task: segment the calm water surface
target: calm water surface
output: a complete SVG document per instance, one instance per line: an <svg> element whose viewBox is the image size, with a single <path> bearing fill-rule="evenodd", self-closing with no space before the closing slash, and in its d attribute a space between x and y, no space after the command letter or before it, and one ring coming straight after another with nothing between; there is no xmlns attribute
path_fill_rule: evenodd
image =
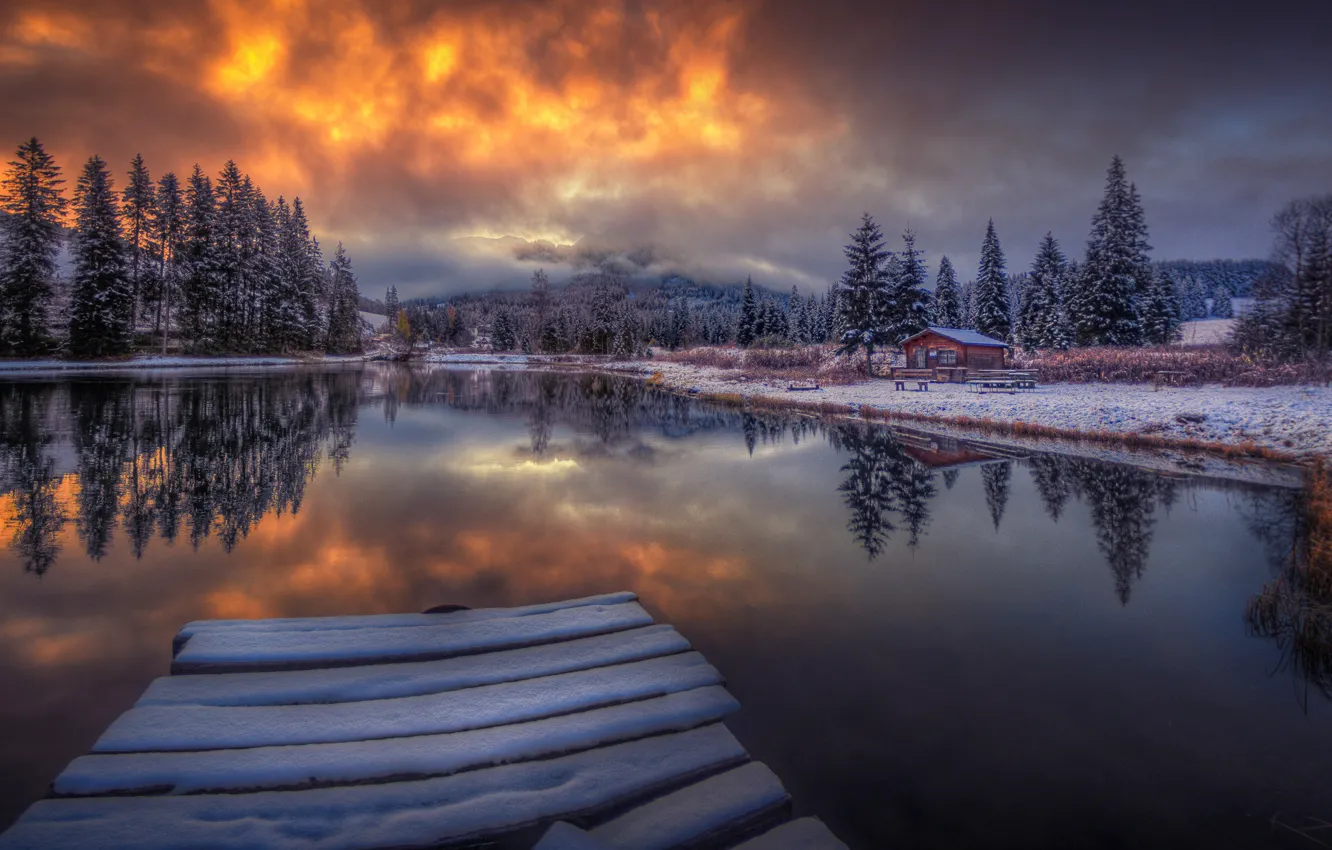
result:
<svg viewBox="0 0 1332 850"><path fill-rule="evenodd" d="M726 676L743 709L729 724L749 750L783 777L801 813L817 814L854 847L1318 847L1289 829L1332 820L1332 709L1276 640L1251 632L1245 605L1277 575L1293 534L1290 493L1170 478L1126 467L1044 456L1001 460L975 448L862 425L822 426L805 418L756 418L602 377L499 372L372 369L37 379L0 383L0 826L7 825L168 666L171 635L188 619L417 611L441 603L503 607L629 588L657 618L675 624Z"/></svg>

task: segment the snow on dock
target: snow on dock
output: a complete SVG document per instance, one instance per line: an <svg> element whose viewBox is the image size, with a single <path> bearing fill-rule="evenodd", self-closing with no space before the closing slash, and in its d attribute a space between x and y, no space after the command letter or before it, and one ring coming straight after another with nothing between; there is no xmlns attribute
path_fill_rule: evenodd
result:
<svg viewBox="0 0 1332 850"><path fill-rule="evenodd" d="M50 797L33 805L0 839L0 849L49 848L302 847L316 849L449 847L502 838L529 846L550 826L537 847L623 849L708 847L846 849L821 822L808 818L790 821L791 799L774 773L751 758L720 721L739 708L717 671L669 625L655 625L631 593L518 608L425 614L189 623L173 642L173 675L154 681L142 698L54 781Z"/></svg>

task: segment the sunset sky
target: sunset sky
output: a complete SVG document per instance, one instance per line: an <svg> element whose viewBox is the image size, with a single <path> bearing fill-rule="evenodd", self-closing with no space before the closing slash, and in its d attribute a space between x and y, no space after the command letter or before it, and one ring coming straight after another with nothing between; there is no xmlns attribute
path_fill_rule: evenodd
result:
<svg viewBox="0 0 1332 850"><path fill-rule="evenodd" d="M676 270L724 282L751 274L766 286L822 289L841 270L841 245L863 211L873 212L890 234L913 226L931 265L945 252L971 277L987 217L993 217L1012 266L1025 267L1046 229L1080 253L1109 158L1119 152L1143 195L1157 258L1265 256L1268 218L1286 199L1332 189L1332 5L1324 0L1105 3L961 0L929 3L782 0L722 2L456 0L449 2L311 0L10 0L0 7L0 142L8 151L33 133L43 139L68 172L96 151L121 171L141 151L155 175L201 163L211 174L232 157L271 195L302 196L323 244L346 242L368 295L394 283L405 296L520 284L536 266L506 243L465 238L506 236L599 246L650 258L649 275ZM567 251L537 257L558 279L571 272Z"/></svg>

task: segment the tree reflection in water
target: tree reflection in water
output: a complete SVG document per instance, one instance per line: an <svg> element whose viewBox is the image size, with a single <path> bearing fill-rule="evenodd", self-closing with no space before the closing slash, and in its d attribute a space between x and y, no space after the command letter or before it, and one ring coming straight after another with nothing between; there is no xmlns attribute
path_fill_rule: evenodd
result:
<svg viewBox="0 0 1332 850"><path fill-rule="evenodd" d="M10 544L28 572L44 575L58 559L60 534L72 521L87 557L101 559L119 526L138 558L156 536L172 542L184 530L193 546L214 535L228 552L267 514L299 511L307 485L326 461L338 474L351 455L359 407L378 404L390 423L405 409L442 404L453 409L523 416L533 457L546 455L558 425L574 430L582 452L651 452L643 437L648 430L673 437L713 430L739 434L750 456L759 446L823 436L843 455L838 491L850 515L846 528L871 561L879 557L898 533L909 548L919 547L928 535L934 499L956 487L961 470L945 465L941 477L890 428L855 422L830 426L809 417L751 413L705 404L637 382L601 375L383 367L296 371L224 379L159 377L11 383L0 386L0 494L11 497ZM1071 457L1041 455L1015 462L1002 459L980 465L979 473L991 522L1000 531L1010 495L1014 465L1025 466L1049 518L1059 523L1073 499L1086 504L1099 549L1110 566L1115 594L1126 605L1145 570L1158 509L1168 509L1180 484L1153 472ZM1285 573L1250 607L1254 631L1273 635L1327 682L1327 666L1317 667L1306 648L1318 642L1327 623L1308 614L1309 579ZM1300 530L1265 519L1249 525L1287 548ZM1266 512L1283 496L1266 490L1251 499Z"/></svg>
<svg viewBox="0 0 1332 850"><path fill-rule="evenodd" d="M1308 484L1303 492L1284 499L1254 499L1245 507L1249 526L1265 543L1277 576L1249 601L1244 615L1250 634L1272 639L1283 653L1277 670L1288 670L1301 686L1301 697L1306 709L1310 686L1332 700L1332 474L1321 465L1308 473Z"/></svg>

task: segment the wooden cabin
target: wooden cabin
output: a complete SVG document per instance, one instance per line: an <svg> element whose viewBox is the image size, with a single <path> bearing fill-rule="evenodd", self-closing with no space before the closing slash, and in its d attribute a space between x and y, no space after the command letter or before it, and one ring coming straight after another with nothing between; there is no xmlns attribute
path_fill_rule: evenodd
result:
<svg viewBox="0 0 1332 850"><path fill-rule="evenodd" d="M969 372L1006 368L1008 346L1003 342L971 330L937 327L931 327L905 339L901 343L906 356L905 370L928 370L934 373L933 380L944 382L966 380Z"/></svg>

